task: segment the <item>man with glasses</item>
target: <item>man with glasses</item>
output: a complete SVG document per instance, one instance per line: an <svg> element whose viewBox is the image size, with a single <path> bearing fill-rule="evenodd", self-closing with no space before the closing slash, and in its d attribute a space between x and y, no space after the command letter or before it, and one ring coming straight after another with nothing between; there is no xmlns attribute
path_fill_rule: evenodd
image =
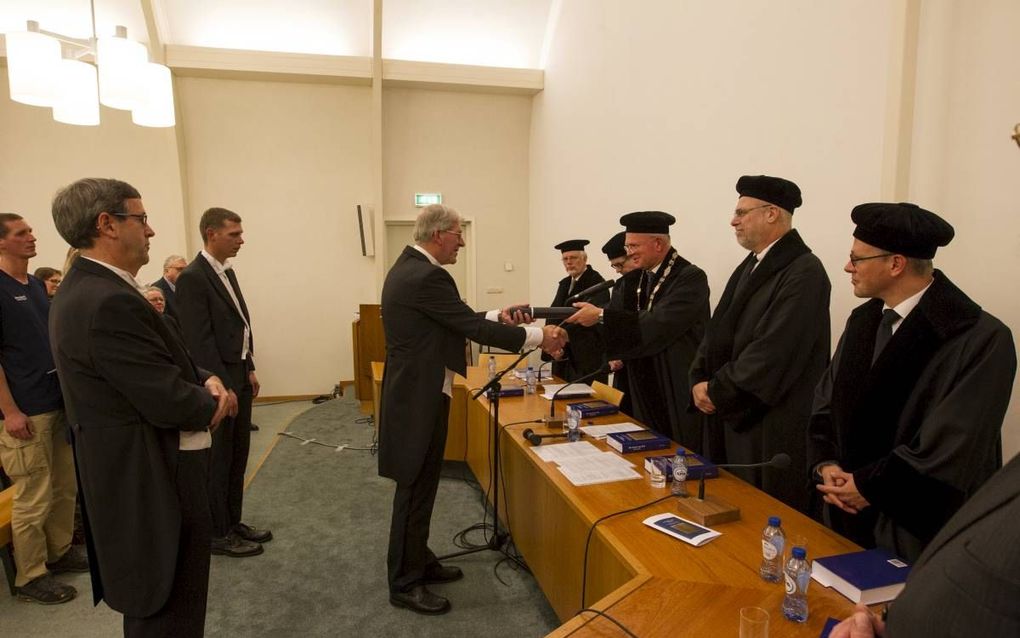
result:
<svg viewBox="0 0 1020 638"><path fill-rule="evenodd" d="M176 282L180 274L188 264L182 256L176 255L171 255L165 259L163 266L163 274L161 278L151 284L151 285L161 289L165 300L165 313L179 322L180 318L177 310L176 293Z"/></svg>
<svg viewBox="0 0 1020 638"><path fill-rule="evenodd" d="M552 374L567 381L573 381L597 371L605 365L605 349L597 330L575 327L571 334L571 343L562 357L552 363ZM571 296L604 281L603 277L589 265L585 248L590 242L585 239L574 239L561 242L553 247L561 253L561 260L567 275L560 280L551 307L570 306L565 301ZM608 289L584 299L597 306L604 306L611 298ZM608 381L608 372L604 372L593 379L603 382ZM549 355L543 355L543 360L550 360ZM557 322L546 321L552 325Z"/></svg>
<svg viewBox="0 0 1020 638"><path fill-rule="evenodd" d="M931 263L938 247L947 245L955 236L952 226L935 214L913 204L872 203L854 207L851 217L856 225L850 258L844 269L850 275L855 297L871 299L852 311L832 362L819 384L810 429L810 460L826 504L826 520L835 530L864 547L881 546L912 562L957 509L1001 466L1001 425L1009 402L1016 366L1015 348L1009 329L963 293Z"/></svg>
<svg viewBox="0 0 1020 638"><path fill-rule="evenodd" d="M210 208L203 213L198 226L205 246L177 279L176 290L180 323L188 349L200 365L217 374L237 398L238 410L235 418L227 419L213 436L212 455L213 462L209 478L209 490L213 516L212 553L231 557L248 557L263 553L262 544L272 540L272 531L255 527L241 522L245 471L250 447L252 402L259 392L259 383L255 372L253 339L249 312L230 258L235 257L244 243L242 221L238 214L224 208Z"/></svg>
<svg viewBox="0 0 1020 638"><path fill-rule="evenodd" d="M756 469L735 469L733 473L802 512L808 512L811 496L806 457L806 435L814 388L828 363L830 340L829 309L830 282L821 263L792 227L793 211L802 204L800 188L790 180L763 175L741 177L735 186L739 196L730 223L740 246L750 252L732 274L713 315L692 367L690 382L694 406L704 415L706 453L716 463L754 463L769 459L777 453L788 453L794 462L786 472Z"/></svg>
<svg viewBox="0 0 1020 638"><path fill-rule="evenodd" d="M634 416L655 430L700 453L702 449L700 420L688 411L690 397L688 381L688 370L709 317L709 289L705 272L679 255L671 243L669 228L676 220L674 216L660 211L640 211L621 216L620 223L626 228L625 248L638 274L627 280L617 302L613 301L604 309L589 303L577 303L578 310L566 323L590 326L602 323L608 357L627 361L628 392L631 397Z"/></svg>
<svg viewBox="0 0 1020 638"><path fill-rule="evenodd" d="M141 293L135 278L140 267L148 262L149 239L153 236L139 192L127 183L110 179L82 179L57 192L51 210L58 233L73 247L81 250L50 309L50 340L66 406L80 485L95 602L102 600L124 615L124 636L203 636L208 591L210 516L205 477L209 467L210 430L236 408L219 378L195 366L189 355Z"/></svg>

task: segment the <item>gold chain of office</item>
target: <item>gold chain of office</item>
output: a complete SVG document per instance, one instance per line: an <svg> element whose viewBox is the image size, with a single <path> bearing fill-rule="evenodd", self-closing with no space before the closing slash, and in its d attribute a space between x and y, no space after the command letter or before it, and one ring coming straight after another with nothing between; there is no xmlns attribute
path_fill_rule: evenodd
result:
<svg viewBox="0 0 1020 638"><path fill-rule="evenodd" d="M678 256L678 251L673 253L665 269L663 270L649 296L647 304L647 308L642 308L640 300L643 284L644 286L645 276L642 276L641 281L637 289L637 295L638 311L644 309L650 311L657 293L664 281L668 276Z"/></svg>

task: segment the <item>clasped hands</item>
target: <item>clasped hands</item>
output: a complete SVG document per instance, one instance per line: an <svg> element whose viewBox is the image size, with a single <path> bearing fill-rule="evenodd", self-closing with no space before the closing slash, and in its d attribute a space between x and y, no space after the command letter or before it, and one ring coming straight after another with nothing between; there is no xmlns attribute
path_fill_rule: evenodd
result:
<svg viewBox="0 0 1020 638"><path fill-rule="evenodd" d="M567 331L556 325L545 325L543 329L543 339L540 347L545 352L557 359L563 356L564 349L569 339ZM532 317L519 309L526 304L519 304L501 310L499 314L500 322L508 325L517 326L523 324L529 324L534 321Z"/></svg>
<svg viewBox="0 0 1020 638"><path fill-rule="evenodd" d="M853 474L843 471L841 467L835 464L823 465L819 470L823 483L816 486L819 491L823 493L823 500L828 503L850 514L856 514L871 504L861 495L856 486Z"/></svg>

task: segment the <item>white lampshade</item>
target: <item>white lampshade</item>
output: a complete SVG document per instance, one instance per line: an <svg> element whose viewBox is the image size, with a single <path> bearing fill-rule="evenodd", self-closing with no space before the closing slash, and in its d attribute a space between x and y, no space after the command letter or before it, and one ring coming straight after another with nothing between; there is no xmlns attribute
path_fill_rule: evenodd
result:
<svg viewBox="0 0 1020 638"><path fill-rule="evenodd" d="M58 90L53 109L53 116L56 121L69 124L93 126L100 124L100 115L96 67L85 62L63 59L58 66Z"/></svg>
<svg viewBox="0 0 1020 638"><path fill-rule="evenodd" d="M61 47L59 42L53 38L40 33L27 31L6 33L6 51L11 99L20 103L37 106L53 106L56 90L55 74L57 66L61 59Z"/></svg>
<svg viewBox="0 0 1020 638"><path fill-rule="evenodd" d="M112 108L127 110L133 109L140 98L140 87L138 79L141 74L141 69L148 61L148 55L145 46L138 42L122 37L99 37L97 45L97 63L99 70L99 93L101 103Z"/></svg>
<svg viewBox="0 0 1020 638"><path fill-rule="evenodd" d="M175 125L175 116L172 81L170 69L162 64L148 63L143 66L141 73L141 99L132 110L132 120L136 125L151 127L171 127Z"/></svg>

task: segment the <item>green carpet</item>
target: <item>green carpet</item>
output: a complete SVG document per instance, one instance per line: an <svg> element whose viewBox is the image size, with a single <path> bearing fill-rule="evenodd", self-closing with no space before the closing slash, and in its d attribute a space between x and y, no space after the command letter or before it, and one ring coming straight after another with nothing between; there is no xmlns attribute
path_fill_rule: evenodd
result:
<svg viewBox="0 0 1020 638"><path fill-rule="evenodd" d="M212 636L542 636L560 624L531 576L506 562L494 569L502 555L485 551L455 561L465 572L464 580L434 588L452 601L452 611L445 616L427 617L389 605L386 581L386 547L394 483L377 475L376 457L367 451L334 449L341 444L367 448L374 434L370 423L356 423L362 417L352 397L317 405L294 419L286 430L302 438L330 444L330 448L282 436L246 492L244 521L273 531L275 537L262 556L240 559L213 556L206 635ZM479 491L459 478L444 478L440 485L429 544L439 555L457 550L452 540L456 533L483 518ZM463 464L446 467L446 474L461 475ZM480 543L480 532L470 538Z"/></svg>

